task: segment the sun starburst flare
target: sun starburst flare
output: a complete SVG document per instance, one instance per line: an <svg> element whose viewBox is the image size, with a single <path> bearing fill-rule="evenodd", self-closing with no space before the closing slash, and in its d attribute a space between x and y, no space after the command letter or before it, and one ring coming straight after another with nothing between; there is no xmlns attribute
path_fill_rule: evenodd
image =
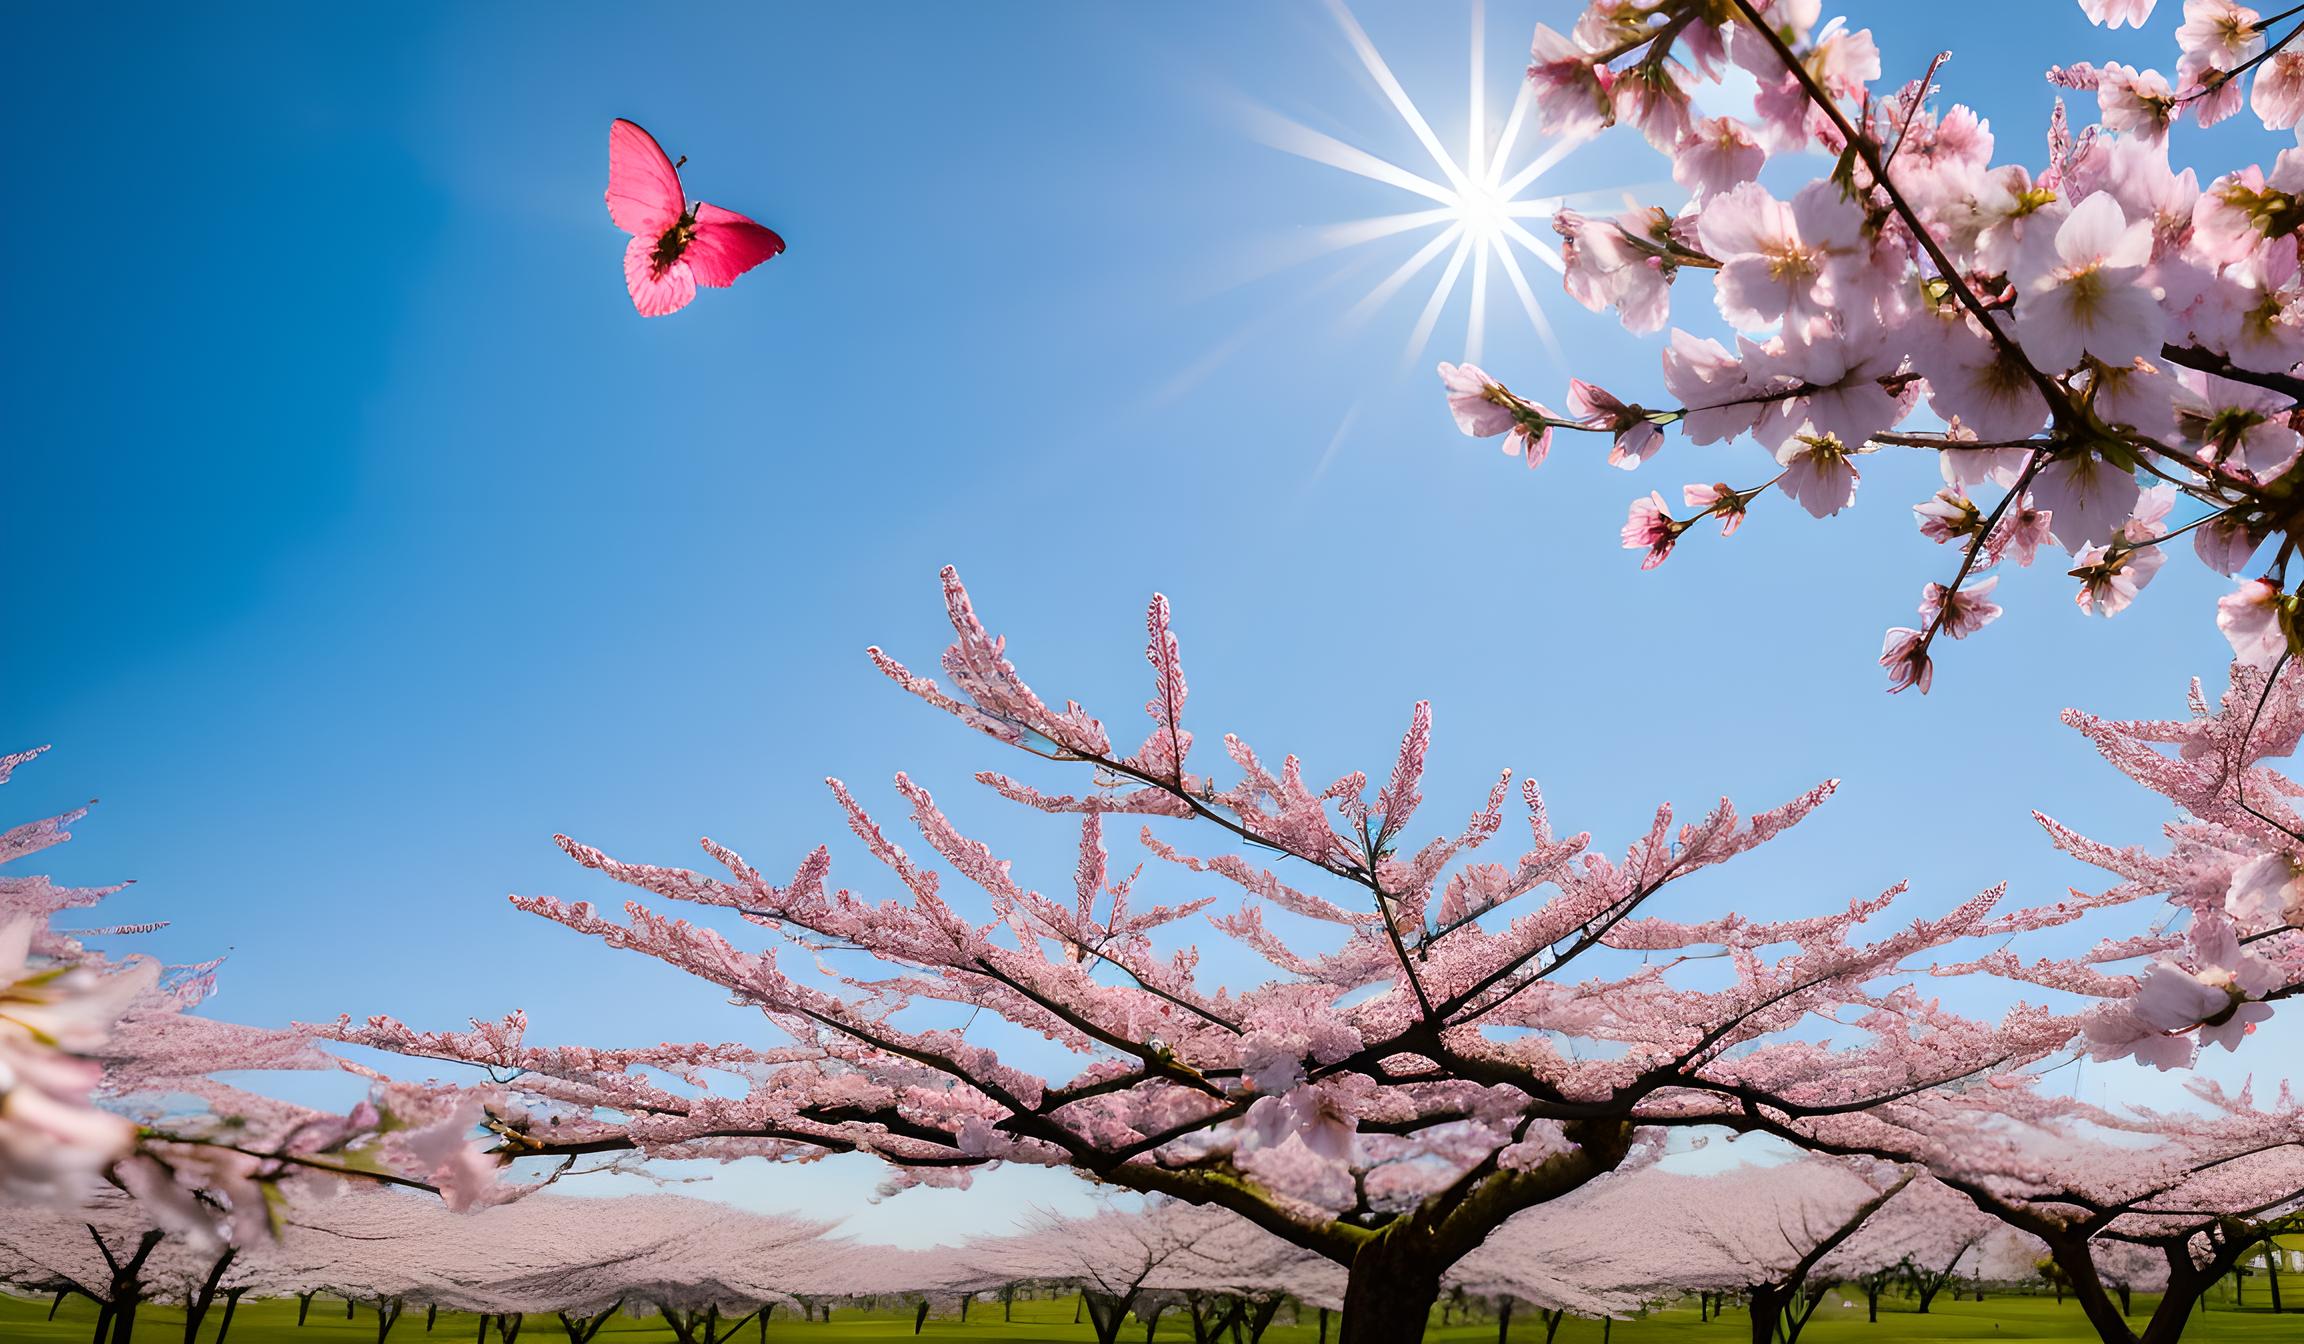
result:
<svg viewBox="0 0 2304 1344"><path fill-rule="evenodd" d="M1470 67L1462 157L1451 152L1343 0L1328 0L1329 9L1353 53L1432 162L1432 170L1415 171L1266 109L1258 109L1257 137L1279 149L1398 189L1429 203L1421 208L1338 223L1318 231L1312 256L1401 239L1414 243L1408 255L1353 304L1345 321L1365 322L1437 265L1441 268L1412 326L1402 357L1411 362L1424 353L1459 286L1468 290L1463 358L1479 360L1488 328L1491 282L1500 274L1548 352L1561 359L1557 338L1529 279L1523 256L1557 273L1564 267L1561 255L1526 222L1545 219L1576 198L1617 196L1621 186L1551 193L1541 191L1545 176L1582 142L1561 137L1522 145L1533 94L1524 79L1500 124L1489 119L1484 8L1475 0L1470 21Z"/></svg>

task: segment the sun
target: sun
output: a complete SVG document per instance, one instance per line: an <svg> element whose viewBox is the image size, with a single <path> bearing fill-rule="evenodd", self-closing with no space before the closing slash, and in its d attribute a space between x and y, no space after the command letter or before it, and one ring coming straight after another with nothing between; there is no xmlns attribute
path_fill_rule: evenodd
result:
<svg viewBox="0 0 2304 1344"><path fill-rule="evenodd" d="M1558 273L1564 265L1558 250L1530 227L1579 197L1613 197L1625 189L1614 187L1558 193L1544 191L1544 177L1582 141L1528 135L1532 93L1526 79L1514 79L1518 90L1500 123L1489 119L1484 7L1475 0L1470 12L1470 73L1464 103L1466 134L1460 153L1452 153L1343 1L1327 0L1329 10L1356 57L1430 159L1431 167L1413 170L1265 109L1258 118L1257 136L1276 148L1395 188L1423 202L1420 208L1337 223L1321 231L1320 251L1330 252L1394 241L1411 245L1407 256L1356 302L1347 318L1365 321L1437 265L1441 268L1408 336L1404 359L1412 362L1423 354L1458 287L1468 291L1463 359L1480 359L1487 329L1492 290L1500 276L1548 353L1562 360L1556 336L1529 280L1527 261Z"/></svg>

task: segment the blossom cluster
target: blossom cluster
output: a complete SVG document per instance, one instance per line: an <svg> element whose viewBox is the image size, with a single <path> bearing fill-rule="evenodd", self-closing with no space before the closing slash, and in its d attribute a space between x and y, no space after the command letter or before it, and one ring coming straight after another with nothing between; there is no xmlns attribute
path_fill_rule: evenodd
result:
<svg viewBox="0 0 2304 1344"><path fill-rule="evenodd" d="M1674 506L1660 490L1633 502L1621 536L1653 568L1703 518L1732 534L1759 497L1773 490L1820 519L1854 504L1866 455L1893 447L1936 453L1944 485L1914 509L1923 536L1958 549L1950 577L1924 586L1914 623L1889 630L1880 659L1893 690L1931 685L1935 641L1969 636L1999 617L1995 567L2064 552L2082 612L2110 616L2128 607L2184 533L2197 560L2240 582L2217 616L2241 659L2264 667L2300 646L2290 563L2304 357L2304 284L2297 253L2304 212L2304 147L2213 177L2171 167L2169 138L2243 115L2280 132L2304 119L2304 55L2287 49L2304 24L2293 10L2268 17L2233 0L2184 0L2172 72L2076 62L2047 72L2061 96L2038 158L2012 154L1976 111L1936 98L1943 57L1890 92L1871 33L1821 16L1820 0L1593 0L1566 34L1538 28L1529 73L1542 122L1562 136L1629 126L1669 158L1684 199L1604 218L1558 213L1567 293L1637 333L1664 333L1659 398L1646 405L1574 380L1564 414L1522 397L1477 366L1442 364L1439 374L1459 427L1537 465L1561 430L1606 435L1610 462L1629 471L1656 457L1672 429L1696 446L1749 439L1770 456L1770 471L1748 484L1688 483ZM1672 290L1706 273L1719 336L1672 326ZM1735 69L1757 83L1749 115L1705 115L1697 95ZM2153 0L2080 0L2097 23L2144 25Z"/></svg>

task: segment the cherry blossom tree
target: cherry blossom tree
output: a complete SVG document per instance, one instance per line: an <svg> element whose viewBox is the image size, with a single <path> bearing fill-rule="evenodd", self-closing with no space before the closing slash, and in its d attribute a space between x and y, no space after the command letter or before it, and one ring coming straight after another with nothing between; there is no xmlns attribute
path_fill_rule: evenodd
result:
<svg viewBox="0 0 2304 1344"><path fill-rule="evenodd" d="M2133 1057L2164 1070L2190 1066L2203 1046L2234 1048L2304 982L2304 819L2291 804L2298 788L2268 762L2291 756L2304 736L2304 669L2291 667L2276 675L2235 664L2227 691L2213 707L2195 682L2189 719L2117 722L2071 710L2064 716L2123 774L2168 799L2180 812L2165 853L2096 843L2045 817L2041 820L2059 848L2116 876L2117 886L2072 901L2074 911L2164 899L2174 916L2152 932L2105 942L2086 955L2084 967L2029 966L2004 953L1976 963L1978 969L2101 998L2084 1020L2084 1044L2097 1058ZM2119 974L2118 965L2139 962L2140 973Z"/></svg>
<svg viewBox="0 0 2304 1344"><path fill-rule="evenodd" d="M2137 1107L2114 1111L2020 1087L1933 1094L1898 1112L1877 1109L1855 1117L1828 1138L1810 1132L1797 1139L1811 1149L1916 1164L2011 1228L2037 1240L2105 1344L2173 1344L2202 1295L2269 1238L2291 1228L2304 1206L2304 1110L2285 1090L2267 1107L2198 1078L2191 1084L2200 1107L2179 1112ZM2141 1275L2139 1251L2160 1262L2161 1299L2140 1331L2124 1317L2129 1288ZM1766 1116L1753 1116L1742 1127L1794 1137Z"/></svg>
<svg viewBox="0 0 2304 1344"><path fill-rule="evenodd" d="M1730 534L1772 490L1818 518L1854 505L1866 454L1893 448L1935 453L1945 485L1914 508L1922 534L1957 550L1882 651L1891 690L1929 687L1939 640L1966 638L1997 618L1998 567L2032 565L2046 546L2066 553L2083 612L2116 615L2148 584L2184 533L2197 560L2240 583L2218 616L2241 658L2262 663L2303 645L2291 576L2304 310L2298 255L2304 149L2282 148L2268 172L2238 143L2210 182L2169 165L2169 140L2236 117L2286 132L2304 115L2304 58L2290 48L2304 20L2292 9L2268 16L2233 0L2186 0L2173 32L2173 73L2081 60L2048 68L2046 79L2064 91L2033 155L2009 154L2007 130L1937 96L1946 52L1924 69L1887 73L1870 32L1822 15L1821 0L1593 0L1565 34L1538 27L1529 72L1541 121L1557 134L1582 137L1625 123L1670 160L1681 198L1602 219L1558 213L1567 293L1639 334L1665 331L1659 391L1633 400L1572 380L1563 414L1517 394L1476 366L1440 366L1458 426L1537 466L1560 431L1603 435L1615 466L1641 468L1677 436L1696 446L1750 440L1766 458L1744 482L1696 482L1634 501L1621 538L1653 568L1707 518ZM1673 325L1672 290L1706 273L1722 339ZM2079 0L2096 23L2146 25L2154 0ZM1748 110L1717 86L1734 68L1757 84Z"/></svg>
<svg viewBox="0 0 2304 1344"><path fill-rule="evenodd" d="M1759 1344L1795 1341L1832 1286L1903 1252L1876 1233L1863 1244L1856 1239L1913 1184L1912 1172L1813 1157L1775 1165L1745 1165L1701 1175L1646 1169L1614 1174L1553 1205L1521 1214L1457 1268L1456 1276L1487 1294L1533 1302L1548 1313L1624 1317L1643 1305L1693 1294L1735 1293L1749 1300L1751 1337Z"/></svg>
<svg viewBox="0 0 2304 1344"><path fill-rule="evenodd" d="M829 884L829 851L815 850L781 886L716 842L704 846L729 877L625 862L563 838L578 862L652 895L729 913L818 955L866 953L869 969L816 975L633 901L619 923L586 902L516 896L516 906L696 975L761 1010L780 1042L603 1050L529 1046L521 1014L459 1032L422 1032L383 1016L324 1029L333 1039L490 1070L475 1087L501 1160L626 1150L653 1156L806 1160L827 1152L863 1152L891 1164L894 1183L962 1184L975 1169L1012 1162L1069 1168L1105 1184L1220 1207L1350 1270L1343 1337L1350 1343L1417 1337L1446 1270L1513 1214L1558 1198L1625 1161L1646 1126L1694 1126L1760 1111L1797 1133L2046 1056L2071 1038L2073 1019L2022 1006L1995 1024L1965 1019L1913 991L1903 974L1935 951L1972 934L2006 935L2065 920L2060 908L2000 913L1997 890L1868 942L1859 935L1901 889L1811 917L1773 923L1710 913L1690 923L1661 914L1659 894L1776 836L1824 800L1829 784L1746 820L1728 804L1675 829L1669 808L1616 861L1553 829L1538 791L1522 786L1530 840L1508 863L1470 858L1502 828L1509 774L1462 829L1412 847L1432 713L1420 704L1381 788L1357 772L1323 785L1226 737L1231 783L1193 769L1180 656L1164 599L1149 611L1150 735L1128 752L1079 704L1046 702L1023 682L947 570L950 691L875 650L879 667L907 691L1011 748L1091 773L1087 792L1063 793L992 771L979 780L1026 810L1075 819L1078 856L1069 900L1031 890L907 776L894 785L929 848L989 901L990 923L964 917L937 873L900 849L844 783L830 788L853 833L906 894L878 905ZM1140 907L1105 846L1108 821L1133 815L1150 858L1246 894L1212 926L1276 966L1280 978L1241 990L1204 983L1193 950L1160 950L1155 938L1216 899ZM912 1008L942 1003L993 1014L1080 1057L1070 1079L1041 1078L949 1026L909 1024ZM1295 946L1264 919L1267 905L1334 934L1329 947ZM1190 828L1240 848L1190 854L1165 835ZM1297 886L1273 859L1347 894L1348 904ZM1821 1013L1835 1018L1822 1040L1797 1030Z"/></svg>
<svg viewBox="0 0 2304 1344"><path fill-rule="evenodd" d="M329 1293L371 1306L383 1344L409 1304L477 1313L499 1322L499 1334L517 1334L526 1316L551 1314L573 1344L587 1344L619 1310L654 1309L683 1344L718 1344L777 1305L793 1304L792 1288L840 1292L855 1279L856 1247L824 1238L826 1223L753 1213L715 1202L668 1195L578 1198L538 1194L467 1214L453 1212L437 1199L356 1186L350 1192L290 1208L279 1236L248 1250L251 1281L267 1295Z"/></svg>
<svg viewBox="0 0 2304 1344"><path fill-rule="evenodd" d="M1822 1266L1823 1272L1858 1282L1866 1292L1868 1317L1877 1322L1879 1296L1891 1284L1900 1284L1912 1291L1916 1314L1927 1314L1941 1291L1958 1283L1964 1265L1970 1277L1980 1277L1980 1247L2001 1225L1962 1195L1921 1173L1894 1199L1874 1213Z"/></svg>
<svg viewBox="0 0 2304 1344"><path fill-rule="evenodd" d="M1169 1301L1182 1301L1192 1315L1196 1340L1215 1335L1237 1322L1251 1343L1262 1336L1281 1304L1290 1299L1329 1309L1342 1305L1345 1275L1335 1264L1222 1210L1160 1200L1143 1209L1111 1209L1078 1219L1043 1215L1018 1234L976 1240L958 1249L952 1257L976 1283L1023 1281L1060 1284L1082 1292L1099 1344L1112 1344L1131 1311L1146 1321L1148 1336Z"/></svg>
<svg viewBox="0 0 2304 1344"><path fill-rule="evenodd" d="M116 1191L106 1190L86 1198L81 1207L65 1209L48 1204L0 1207L0 1281L36 1292L83 1297L97 1306L99 1314L92 1337L94 1344L132 1344L138 1309L150 1297L155 1274L154 1258L166 1235L147 1206Z"/></svg>

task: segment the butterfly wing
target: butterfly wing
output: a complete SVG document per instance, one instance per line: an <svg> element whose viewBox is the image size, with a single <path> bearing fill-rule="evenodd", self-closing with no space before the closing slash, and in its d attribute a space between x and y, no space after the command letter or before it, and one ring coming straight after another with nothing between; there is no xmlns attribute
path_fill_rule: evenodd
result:
<svg viewBox="0 0 2304 1344"><path fill-rule="evenodd" d="M785 250L784 240L775 232L738 213L708 204L700 204L696 210L696 234L683 253L683 259L693 268L695 283L715 287L728 287L740 275Z"/></svg>
<svg viewBox="0 0 2304 1344"><path fill-rule="evenodd" d="M686 208L683 190L674 164L650 134L633 122L618 119L612 123L610 138L610 182L604 197L613 220L620 229L654 242L675 224Z"/></svg>
<svg viewBox="0 0 2304 1344"><path fill-rule="evenodd" d="M624 263L628 289L638 312L645 317L667 315L684 307L694 298L696 287L695 275L686 259L676 261L659 275L654 271L655 240L646 236L636 236L628 243Z"/></svg>

